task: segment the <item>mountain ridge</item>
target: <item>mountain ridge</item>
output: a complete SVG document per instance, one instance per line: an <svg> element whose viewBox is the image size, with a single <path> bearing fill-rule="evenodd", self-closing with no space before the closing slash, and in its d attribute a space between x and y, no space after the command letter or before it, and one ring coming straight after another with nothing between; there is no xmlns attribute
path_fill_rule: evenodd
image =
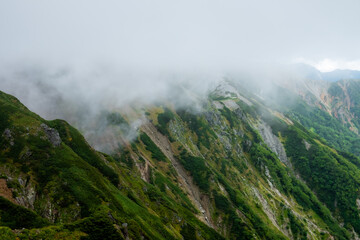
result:
<svg viewBox="0 0 360 240"><path fill-rule="evenodd" d="M97 227L103 224L113 233L113 239L131 238L160 239L164 238L205 239L239 238L294 239L308 238L319 239L330 237L347 240L359 230L352 218L338 212L339 206L323 197L326 192L318 191L316 181L309 178L308 167L302 164L314 157L307 152L311 151L333 162L334 170L345 172L336 166L340 162L355 174L344 177L352 184L359 184L355 176L359 170L354 166L360 162L357 157L337 152L315 134L310 132L287 115L270 109L259 100L228 82L224 82L226 91L215 91L202 103L203 111L198 113L176 107L169 101L167 105L146 107L145 120L140 128L140 134L132 141L126 140L121 126L119 147L110 155L94 151L77 130L61 120L46 121L29 111L14 98L2 93L0 99L2 114L0 129L4 146L1 153L1 168L12 192L25 198L29 195L21 195L29 187L35 189L34 212L57 227L57 231L64 234L74 230L79 238L99 239L103 231ZM113 112L109 124L130 126L126 116L120 112ZM339 209L356 209L357 192L352 190L347 192L356 198ZM18 176L29 176L30 182L22 186ZM330 177L331 181L338 181L342 178L336 175ZM14 166L14 171L4 171L9 164ZM26 236L27 232L21 231L17 236ZM97 222L89 229L90 220ZM323 181L325 176L319 174L319 180ZM339 223L345 220L346 229ZM143 219L153 219L147 224ZM297 152L304 155L299 158ZM346 193L343 189L338 194ZM89 197L95 201L88 202ZM132 221L137 218L138 224Z"/></svg>

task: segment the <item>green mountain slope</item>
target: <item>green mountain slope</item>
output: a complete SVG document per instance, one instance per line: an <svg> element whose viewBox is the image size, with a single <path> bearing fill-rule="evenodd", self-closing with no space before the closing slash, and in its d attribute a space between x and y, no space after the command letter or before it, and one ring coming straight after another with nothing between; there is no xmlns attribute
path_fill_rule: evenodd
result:
<svg viewBox="0 0 360 240"><path fill-rule="evenodd" d="M16 99L1 92L1 129L3 133L1 140L1 170L3 178L7 179L7 186L12 192L12 201L33 210L37 216L48 219L48 225L54 224L67 231L79 231L88 234L88 239L123 239L127 236L136 239L142 236L149 239L174 239L181 238L180 231L175 228L188 222L182 219L187 219L192 226L197 227L204 237L221 239L220 235L192 216L191 211L176 203L172 202L155 187L142 182L136 177L123 180L134 185L134 188L129 188L124 184L120 184L119 169L114 170L115 160L110 157L94 151L85 141L78 131L62 121L47 122L28 110ZM164 222L163 215L159 216L146 205L152 201L162 203L160 207L155 207L171 215L179 215L178 220L173 224ZM10 220L2 224L20 230L24 225L18 225ZM147 190L142 190L141 201L135 194L136 185ZM5 205L1 210L5 212L9 210ZM24 215L31 214L24 211ZM27 227L40 227L38 225ZM4 221L9 218L2 218Z"/></svg>
<svg viewBox="0 0 360 240"><path fill-rule="evenodd" d="M34 235L47 239L66 239L70 235L76 239L247 239L352 239L359 232L357 202L359 198L359 161L355 156L337 151L312 132L307 130L294 119L290 119L263 104L258 98L230 84L225 84L214 91L208 99L198 100L202 107L201 112L190 108L175 108L170 100L163 106L144 106L144 110L134 109L131 113L115 112L109 114L107 124L114 126L130 126L130 119L143 117L138 136L130 142L120 130L116 149L108 154L95 151L77 130L62 120L46 121L30 111L15 98L0 92L0 170L3 186L0 191L0 196L7 198L0 207L1 225L0 233L12 240L17 236L28 240ZM16 219L9 219L8 206L25 216L32 216L38 223L24 226Z"/></svg>
<svg viewBox="0 0 360 240"><path fill-rule="evenodd" d="M358 131L359 125L359 107L360 97L359 93L360 87L358 80L343 80L331 83L325 83L321 81L306 80L299 85L303 86L298 89L283 89L279 95L282 96L281 100L276 102L276 105L281 107L290 117L295 119L311 131L314 132L323 138L331 145L337 149L360 156L360 139ZM295 97L291 92L295 92L300 97ZM287 98L283 96L288 96Z"/></svg>

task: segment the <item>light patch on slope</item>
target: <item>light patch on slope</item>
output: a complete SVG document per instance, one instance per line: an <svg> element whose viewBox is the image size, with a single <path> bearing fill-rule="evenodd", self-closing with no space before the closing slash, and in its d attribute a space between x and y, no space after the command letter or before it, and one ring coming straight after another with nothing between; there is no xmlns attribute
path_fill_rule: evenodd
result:
<svg viewBox="0 0 360 240"><path fill-rule="evenodd" d="M236 88L231 85L226 81L222 81L216 88L214 92L216 94L214 95L223 96L221 97L236 99L236 98L240 100L246 104L250 106L254 105L249 101L249 100L244 97L238 92Z"/></svg>
<svg viewBox="0 0 360 240"><path fill-rule="evenodd" d="M217 101L213 101L213 103L216 109L223 109L224 107L223 103L222 105L221 102Z"/></svg>
<svg viewBox="0 0 360 240"><path fill-rule="evenodd" d="M222 102L226 107L232 111L237 109L238 108L239 108L238 104L233 100L229 99L225 100L222 101Z"/></svg>
<svg viewBox="0 0 360 240"><path fill-rule="evenodd" d="M285 150L283 146L278 137L273 134L272 131L271 127L267 124L262 121L258 123L257 128L258 129L260 134L264 141L270 149L272 151L277 155L281 162L285 164L286 166L291 167L291 164L288 158L287 158Z"/></svg>

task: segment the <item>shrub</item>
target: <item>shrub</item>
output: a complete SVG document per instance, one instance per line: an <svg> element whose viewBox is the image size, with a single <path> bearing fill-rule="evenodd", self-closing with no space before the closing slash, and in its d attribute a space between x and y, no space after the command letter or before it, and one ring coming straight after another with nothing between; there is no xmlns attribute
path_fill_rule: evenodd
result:
<svg viewBox="0 0 360 240"><path fill-rule="evenodd" d="M49 224L48 221L42 218L35 213L23 207L14 204L8 200L0 196L0 225L6 226L12 229L31 228L37 228L45 226Z"/></svg>
<svg viewBox="0 0 360 240"><path fill-rule="evenodd" d="M191 156L184 151L181 154L181 162L186 170L190 172L196 185L198 185L200 189L206 192L208 192L210 186L209 183L210 171L206 165L205 166L205 161L203 158Z"/></svg>
<svg viewBox="0 0 360 240"><path fill-rule="evenodd" d="M156 126L160 133L162 133L164 135L170 136L170 135L167 129L167 125L173 118L174 120L174 114L167 108L165 108L163 113L160 113L158 116L158 125Z"/></svg>
<svg viewBox="0 0 360 240"><path fill-rule="evenodd" d="M141 133L140 138L141 140L144 144L147 150L151 152L152 156L152 158L158 161L161 161L166 162L167 160L166 156L163 153L156 145L146 133Z"/></svg>

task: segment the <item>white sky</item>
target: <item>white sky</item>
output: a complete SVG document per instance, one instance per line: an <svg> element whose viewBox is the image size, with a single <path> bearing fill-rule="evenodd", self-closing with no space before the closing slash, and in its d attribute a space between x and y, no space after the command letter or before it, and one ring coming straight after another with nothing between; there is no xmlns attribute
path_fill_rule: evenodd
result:
<svg viewBox="0 0 360 240"><path fill-rule="evenodd" d="M95 0L0 0L0 63L25 62L37 62L69 65L108 62L114 65L145 66L152 69L198 67L236 67L240 65L262 62L290 62L300 58L325 72L336 68L351 68L360 69L360 33L359 29L360 17L360 0L305 0L301 1L289 0L260 1L210 0L175 1L169 0L109 0L105 1Z"/></svg>

